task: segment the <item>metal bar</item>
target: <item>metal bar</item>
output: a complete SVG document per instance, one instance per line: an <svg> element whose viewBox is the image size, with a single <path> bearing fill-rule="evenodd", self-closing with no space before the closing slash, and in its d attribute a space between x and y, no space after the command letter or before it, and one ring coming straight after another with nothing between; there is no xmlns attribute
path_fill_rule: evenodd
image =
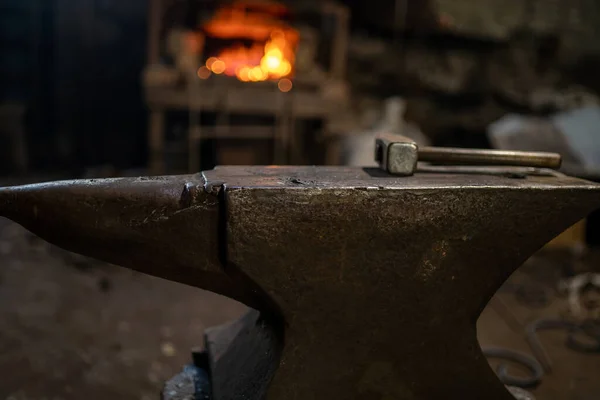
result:
<svg viewBox="0 0 600 400"><path fill-rule="evenodd" d="M500 165L521 166L543 168L559 168L561 164L561 156L555 153L535 152L509 151L498 150L478 149L444 148L440 147L419 147L418 156L419 161L431 162L443 164L485 165Z"/></svg>

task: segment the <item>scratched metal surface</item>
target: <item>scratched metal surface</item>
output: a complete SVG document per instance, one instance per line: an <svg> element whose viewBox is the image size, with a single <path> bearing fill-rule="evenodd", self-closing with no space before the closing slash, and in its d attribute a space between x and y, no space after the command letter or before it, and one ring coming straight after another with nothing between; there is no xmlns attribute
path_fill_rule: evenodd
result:
<svg viewBox="0 0 600 400"><path fill-rule="evenodd" d="M376 168L330 167L315 166L311 167L279 166L255 167L217 167L213 170L202 172L210 187L224 183L229 187L258 188L291 188L312 187L325 189L358 188L391 189L402 189L468 187L507 187L528 189L539 188L576 187L580 189L584 187L596 188L595 184L563 175L551 170L514 167L461 167L425 166L420 166L420 172L410 177L399 177L390 175Z"/></svg>

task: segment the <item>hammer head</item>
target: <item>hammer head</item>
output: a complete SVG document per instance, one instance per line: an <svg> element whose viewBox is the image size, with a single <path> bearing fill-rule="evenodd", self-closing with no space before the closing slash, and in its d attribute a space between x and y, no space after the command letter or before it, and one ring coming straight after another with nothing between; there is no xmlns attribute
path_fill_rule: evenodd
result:
<svg viewBox="0 0 600 400"><path fill-rule="evenodd" d="M417 167L418 155L418 146L413 140L405 136L387 133L377 137L375 151L375 159L379 164L380 168L391 174L399 176L409 176L413 175Z"/></svg>

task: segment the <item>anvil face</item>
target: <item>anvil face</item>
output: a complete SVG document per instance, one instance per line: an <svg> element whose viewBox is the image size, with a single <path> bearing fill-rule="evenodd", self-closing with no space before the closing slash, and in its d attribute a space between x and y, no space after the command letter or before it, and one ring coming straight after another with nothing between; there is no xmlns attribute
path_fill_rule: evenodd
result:
<svg viewBox="0 0 600 400"><path fill-rule="evenodd" d="M512 399L484 359L476 339L475 324L482 309L506 278L543 244L600 205L600 185L541 170L474 168L430 168L411 177L393 177L378 170L340 167L220 167L202 174L161 178L82 181L0 189L0 202L2 213L62 247L128 267L211 290L237 299L260 311L260 318L247 318L248 330L236 326L227 333L215 331L207 335L212 358L213 399L220 399L360 399ZM253 328L259 333L256 340L248 339ZM231 335L219 345L217 336Z"/></svg>

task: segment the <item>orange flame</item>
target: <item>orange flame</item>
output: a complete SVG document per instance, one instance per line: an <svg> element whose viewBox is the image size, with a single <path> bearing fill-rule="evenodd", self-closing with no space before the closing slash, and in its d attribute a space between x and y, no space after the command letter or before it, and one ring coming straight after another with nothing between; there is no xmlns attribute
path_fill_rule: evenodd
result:
<svg viewBox="0 0 600 400"><path fill-rule="evenodd" d="M250 2L238 2L227 8L222 9L217 12L214 18L203 27L204 31L215 37L233 39L250 39L255 42L248 48L240 44L224 49L214 57L210 57L206 62L206 67L215 74L223 74L237 77L240 81L251 82L270 80L276 80L286 77L290 77L293 71L295 58L294 53L299 37L298 32L283 23L272 15L281 13L282 7L276 3L269 3L273 12L269 14L269 9L262 5L262 9L251 11Z"/></svg>

